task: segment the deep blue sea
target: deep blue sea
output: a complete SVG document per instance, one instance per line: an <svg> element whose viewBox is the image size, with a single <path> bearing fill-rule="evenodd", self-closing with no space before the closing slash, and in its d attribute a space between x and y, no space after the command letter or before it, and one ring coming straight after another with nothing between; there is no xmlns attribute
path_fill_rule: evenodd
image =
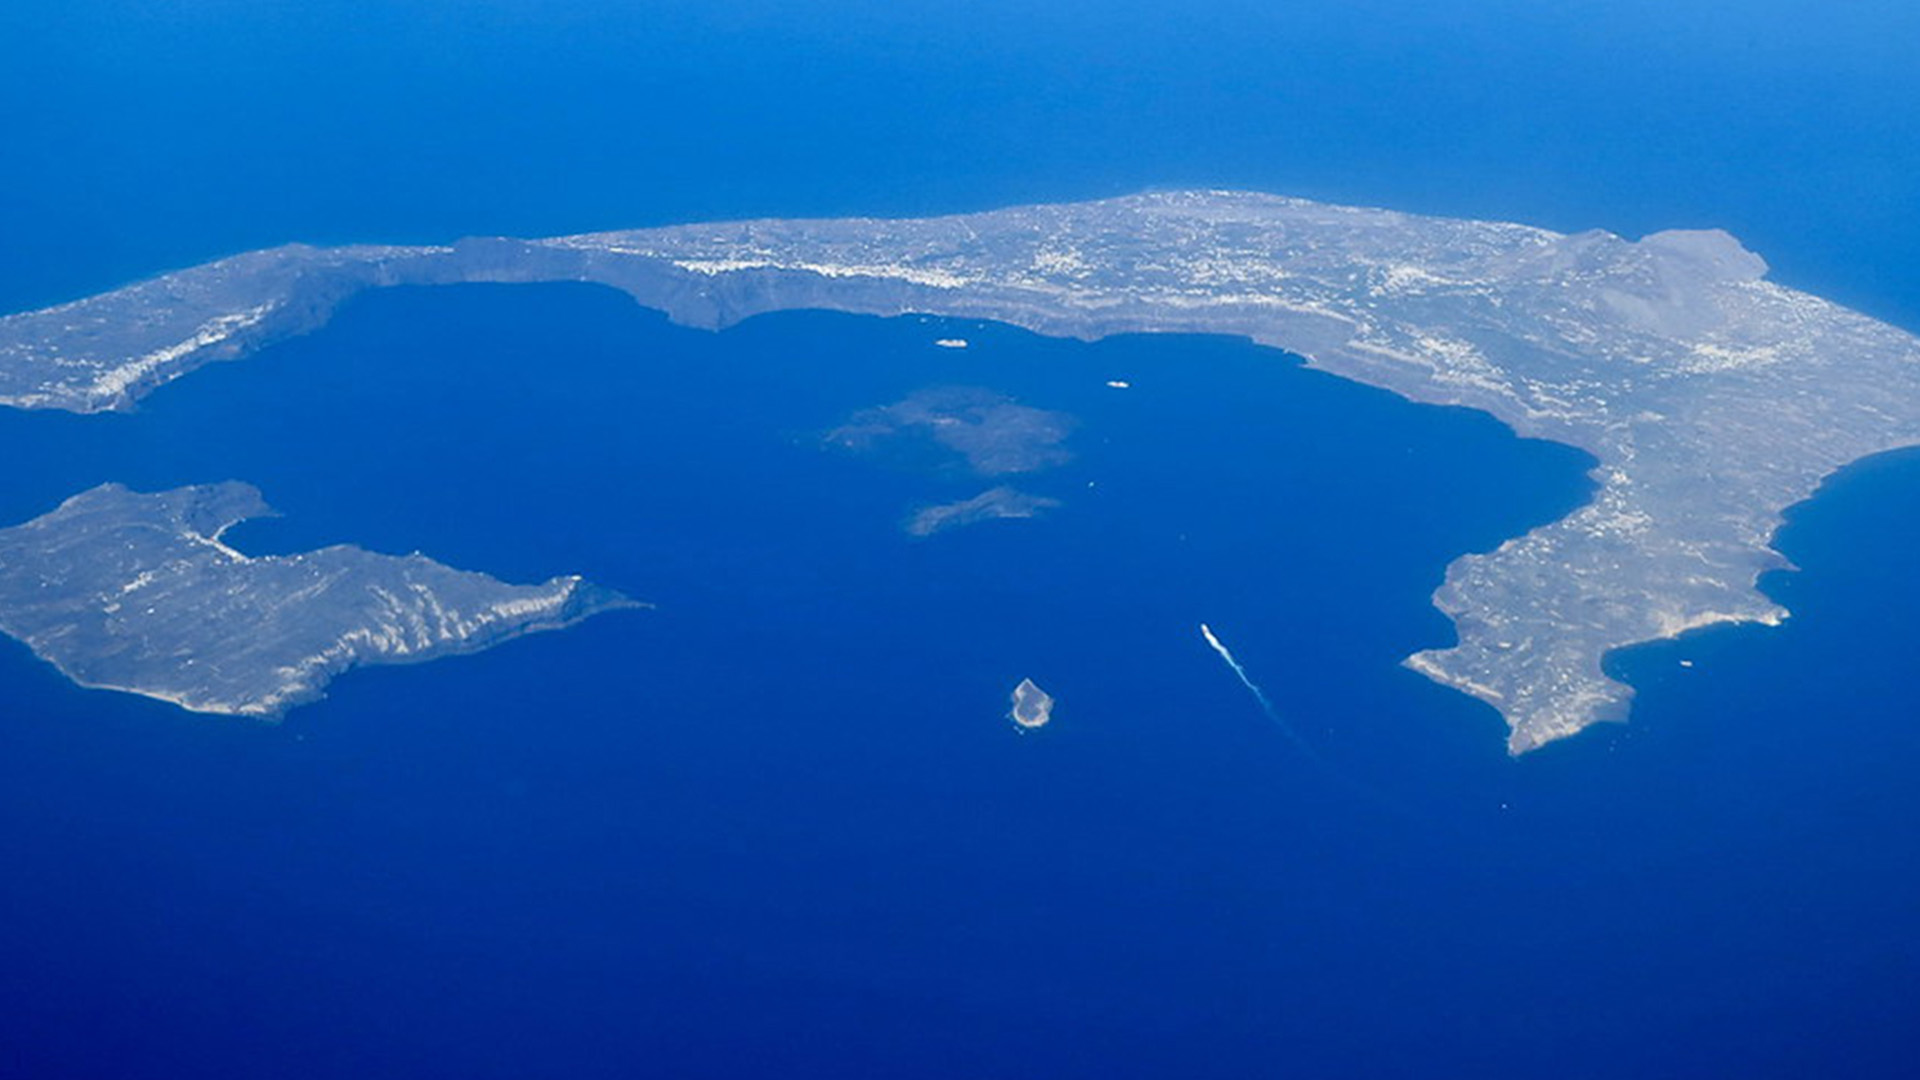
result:
<svg viewBox="0 0 1920 1080"><path fill-rule="evenodd" d="M1920 1051L1919 649L1920 454L1851 467L1795 512L1779 546L1801 569L1763 582L1795 615L1780 629L1722 629L1614 657L1639 694L1632 718L1511 761L1496 714L1397 666L1452 633L1427 600L1448 562L1559 516L1585 499L1587 458L1465 411L1416 406L1230 338L1126 337L1086 345L958 321L786 313L708 334L587 286L455 287L363 295L322 331L163 388L129 416L0 415L0 523L22 522L107 479L144 489L241 478L282 512L228 534L252 554L349 543L529 582L573 571L656 605L429 665L355 670L279 726L188 715L158 702L75 688L17 644L0 641L0 1078L22 1077L1686 1077L1908 1076ZM1576 228L1732 227L1794 284L1920 327L1920 150L1909 9L1765 0L1734 18L1715 5L1354 4L1166 9L776 3L547 6L494 0L468 4L26 4L0 17L0 97L17 107L0 194L0 310L27 308L253 245L556 232L751 214L936 212L1201 182ZM905 515L988 486L954 469L836 451L824 436L856 412L935 386L981 387L1076 417L1071 463L1015 482L1063 504L1046 516L909 537ZM1004 718L1012 685L1029 676L1059 699L1051 726L1022 735ZM1280 731L1198 633L1208 623L1311 752Z"/></svg>

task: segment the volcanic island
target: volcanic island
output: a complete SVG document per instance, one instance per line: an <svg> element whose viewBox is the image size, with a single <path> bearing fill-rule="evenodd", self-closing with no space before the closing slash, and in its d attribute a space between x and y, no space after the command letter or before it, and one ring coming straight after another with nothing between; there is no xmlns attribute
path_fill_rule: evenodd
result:
<svg viewBox="0 0 1920 1080"><path fill-rule="evenodd" d="M1510 752L1521 753L1626 713L1634 691L1602 670L1608 652L1722 623L1778 623L1788 613L1756 589L1758 575L1788 564L1770 545L1784 512L1848 462L1920 442L1920 338L1767 277L1767 263L1721 230L1668 230L1633 241L1601 230L1569 234L1519 224L1446 218L1210 189L921 219L756 220L533 239L482 238L435 246L281 247L234 256L75 302L0 318L0 405L85 413L125 409L159 385L320 326L344 299L373 287L477 282L593 282L617 288L684 325L717 329L770 310L817 309L886 316L911 313L1003 322L1047 335L1086 339L1141 332L1239 335L1303 358L1309 366L1423 402L1481 409L1523 435L1566 443L1592 455L1593 498L1566 517L1451 564L1433 601L1456 625L1458 643L1408 656L1407 667L1495 707L1508 723ZM59 611L76 626L111 627L112 592L88 575L54 578L50 552L87 539L70 531L48 545L11 540L0 627L51 654L40 621ZM243 620L267 609L234 600L283 572L237 574L199 555L206 567L168 594L177 616L215 602ZM595 605L550 582L523 627L555 626ZM95 670L121 639L79 636L61 666L71 674ZM192 679L143 689L183 700L226 702ZM137 515L158 512L110 491L80 497ZM210 538L204 530L161 537L155 558ZM342 636L366 624L358 609L323 613ZM97 527L69 507L41 529ZM144 678L108 669L96 681L135 689ZM459 648L513 629L509 619L477 630ZM128 520L105 513L97 528L122 529ZM370 581L387 582L396 567L379 563ZM156 567L124 564L131 581ZM252 661L224 654L227 673Z"/></svg>

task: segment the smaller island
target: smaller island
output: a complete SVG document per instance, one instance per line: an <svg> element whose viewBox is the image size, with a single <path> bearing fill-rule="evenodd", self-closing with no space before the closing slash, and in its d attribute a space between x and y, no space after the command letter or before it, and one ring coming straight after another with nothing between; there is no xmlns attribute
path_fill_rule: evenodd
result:
<svg viewBox="0 0 1920 1080"><path fill-rule="evenodd" d="M926 537L945 530L991 520L1031 518L1061 505L1058 499L1024 493L1003 484L971 498L922 508L910 516L903 526L906 532L917 537Z"/></svg>
<svg viewBox="0 0 1920 1080"><path fill-rule="evenodd" d="M1037 686L1031 679L1023 678L1012 694L1012 707L1008 715L1018 729L1024 731L1044 727L1050 720L1055 699Z"/></svg>
<svg viewBox="0 0 1920 1080"><path fill-rule="evenodd" d="M26 524L0 530L0 627L81 686L124 691L170 702L190 711L274 719L292 706L316 699L334 676L358 664L418 662L482 649L536 631L564 628L603 611L642 605L571 575L524 587L444 566L418 554L395 558L344 545L288 556L247 557L221 540L237 522L272 513L256 488L230 481L145 495L111 483L72 497L55 510Z"/></svg>

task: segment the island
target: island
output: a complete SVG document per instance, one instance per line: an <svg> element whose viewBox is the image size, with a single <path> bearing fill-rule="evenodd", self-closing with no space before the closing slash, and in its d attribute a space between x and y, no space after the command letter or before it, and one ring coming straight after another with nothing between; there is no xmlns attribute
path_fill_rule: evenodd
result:
<svg viewBox="0 0 1920 1080"><path fill-rule="evenodd" d="M1456 625L1458 642L1408 657L1411 669L1492 705L1507 721L1509 750L1518 754L1626 713L1633 691L1602 670L1608 652L1722 623L1778 623L1787 613L1755 588L1758 574L1787 564L1769 545L1785 511L1849 461L1920 442L1920 338L1820 298L1766 280L1767 263L1721 230L1671 230L1632 240L1598 230L1568 235L1522 224L1441 218L1233 191L1177 191L914 220L770 220L677 226L533 240L478 239L440 246L281 247L228 258L57 307L0 318L0 405L85 412L126 408L142 395L209 362L233 359L321 324L344 298L371 287L459 282L585 281L609 285L689 326L718 328L765 311L812 308L881 315L912 313L1000 321L1045 334L1090 339L1127 332L1236 334L1302 356L1311 366L1423 402L1483 409L1522 435L1569 443L1595 458L1593 500L1568 516L1450 565L1433 601Z"/></svg>
<svg viewBox="0 0 1920 1080"><path fill-rule="evenodd" d="M992 520L1031 518L1061 505L1060 500L1028 494L1003 484L968 499L921 508L909 517L902 527L912 536L926 537L945 530Z"/></svg>
<svg viewBox="0 0 1920 1080"><path fill-rule="evenodd" d="M1023 678L1012 693L1009 716L1018 729L1024 731L1043 727L1050 721L1054 699L1028 678Z"/></svg>
<svg viewBox="0 0 1920 1080"><path fill-rule="evenodd" d="M480 650L524 634L569 626L600 612L639 604L571 576L523 587L443 566L417 554L396 558L342 545L290 556L247 557L221 540L233 524L271 512L256 489L231 481L144 495L110 483L75 496L46 515L0 532L0 630L20 640L78 684L158 698L196 712L267 718L319 697L332 677L358 664L409 663Z"/></svg>
<svg viewBox="0 0 1920 1080"><path fill-rule="evenodd" d="M826 436L828 444L855 452L915 452L923 443L981 477L1034 472L1065 464L1073 455L1062 445L1076 425L1075 418L1065 414L1024 405L986 388L942 386L923 389L889 405L862 410Z"/></svg>

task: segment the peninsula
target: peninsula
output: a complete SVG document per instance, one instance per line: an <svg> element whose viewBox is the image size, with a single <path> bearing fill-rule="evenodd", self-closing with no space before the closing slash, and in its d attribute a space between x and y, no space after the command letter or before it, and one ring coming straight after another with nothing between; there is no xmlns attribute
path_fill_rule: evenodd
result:
<svg viewBox="0 0 1920 1080"><path fill-rule="evenodd" d="M1767 264L1722 231L1666 231L1633 241L1600 231L1568 235L1522 225L1427 217L1251 193L1189 191L919 220L775 220L695 225L534 240L482 239L435 247L286 247L244 254L61 306L0 319L0 405L85 412L125 408L142 395L211 361L232 359L321 324L344 298L374 286L460 282L591 281L613 286L686 325L717 328L772 309L818 308L889 316L910 312L1001 321L1046 334L1090 339L1128 331L1235 334L1303 356L1311 366L1420 401L1480 408L1523 434L1575 445L1596 458L1594 500L1567 517L1451 565L1434 601L1457 625L1458 644L1413 655L1407 665L1500 710L1516 754L1624 714L1633 692L1601 670L1608 651L1727 621L1775 623L1787 614L1755 589L1756 575L1785 563L1769 545L1785 508L1805 498L1835 469L1867 455L1920 442L1920 338L1766 278ZM12 592L0 598L0 623L25 625Z"/></svg>

